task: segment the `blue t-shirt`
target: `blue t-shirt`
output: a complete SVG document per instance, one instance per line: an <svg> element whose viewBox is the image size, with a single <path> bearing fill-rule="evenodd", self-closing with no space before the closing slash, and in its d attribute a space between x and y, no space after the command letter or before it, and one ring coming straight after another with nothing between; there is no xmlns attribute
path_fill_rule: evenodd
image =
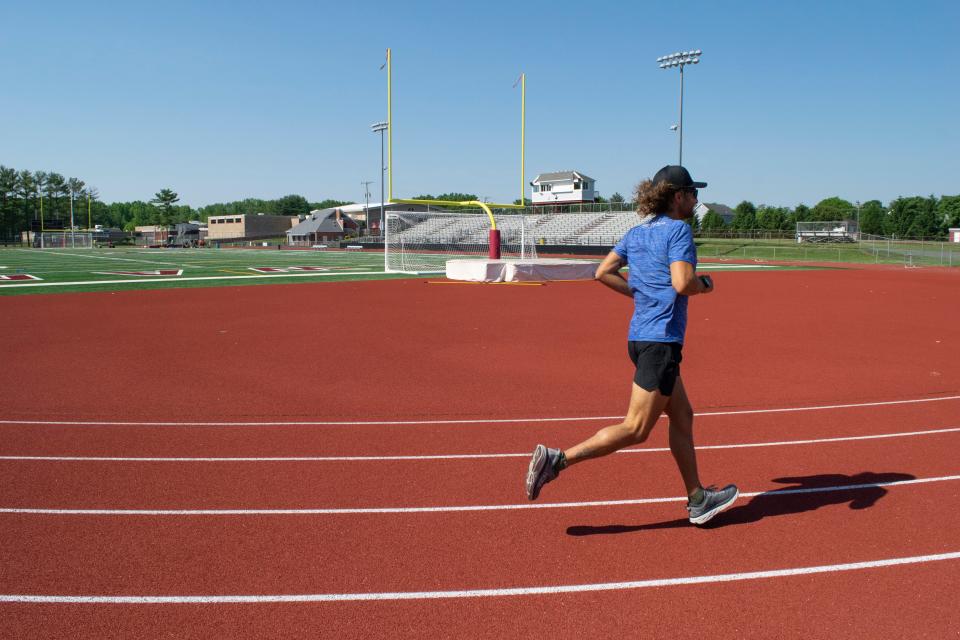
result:
<svg viewBox="0 0 960 640"><path fill-rule="evenodd" d="M677 294L672 285L669 265L676 261L685 261L696 267L697 260L691 227L685 223L661 214L650 221L632 228L613 249L629 266L628 284L633 292L635 308L630 324L628 340L635 341L670 342L683 343L686 325L688 296Z"/></svg>

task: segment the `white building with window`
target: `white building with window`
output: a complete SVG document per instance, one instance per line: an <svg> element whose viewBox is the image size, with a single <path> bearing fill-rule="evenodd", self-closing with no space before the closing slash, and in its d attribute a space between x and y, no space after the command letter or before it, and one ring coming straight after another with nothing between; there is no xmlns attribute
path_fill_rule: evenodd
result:
<svg viewBox="0 0 960 640"><path fill-rule="evenodd" d="M552 173L544 173L539 175L530 183L532 188L531 201L533 205L548 204L564 204L594 202L596 197L595 180L577 171L563 171Z"/></svg>

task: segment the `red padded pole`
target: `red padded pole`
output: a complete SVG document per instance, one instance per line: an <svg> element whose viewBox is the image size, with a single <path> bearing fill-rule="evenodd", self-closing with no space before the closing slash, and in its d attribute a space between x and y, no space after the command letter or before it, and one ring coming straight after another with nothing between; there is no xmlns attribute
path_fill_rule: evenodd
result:
<svg viewBox="0 0 960 640"><path fill-rule="evenodd" d="M496 229L491 229L489 232L489 258L492 260L499 260L501 257L501 243L500 230Z"/></svg>

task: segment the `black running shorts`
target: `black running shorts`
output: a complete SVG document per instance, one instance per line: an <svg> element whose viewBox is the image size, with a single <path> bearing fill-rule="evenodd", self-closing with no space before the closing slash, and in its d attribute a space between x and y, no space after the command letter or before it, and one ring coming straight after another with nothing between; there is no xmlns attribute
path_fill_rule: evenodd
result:
<svg viewBox="0 0 960 640"><path fill-rule="evenodd" d="M682 359L682 344L640 341L628 341L628 351L631 359L636 367L634 382L639 386L648 391L653 391L657 389L665 396L672 395L676 380L680 373L680 363Z"/></svg>

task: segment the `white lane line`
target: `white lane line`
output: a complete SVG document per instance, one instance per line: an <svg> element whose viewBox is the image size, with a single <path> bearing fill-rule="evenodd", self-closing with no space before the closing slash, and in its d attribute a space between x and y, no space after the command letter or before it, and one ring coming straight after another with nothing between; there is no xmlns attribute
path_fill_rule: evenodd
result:
<svg viewBox="0 0 960 640"><path fill-rule="evenodd" d="M175 462L179 463L202 462L364 462L455 460L514 458L529 458L531 453L458 454L359 456L310 456L288 457L145 457L93 456L48 456L6 455L0 456L0 461L98 462ZM929 430L801 440L727 444L721 445L698 445L697 450L715 450L817 444L921 436L960 432L960 427ZM632 448L620 450L617 454L663 453L671 449L662 448Z"/></svg>
<svg viewBox="0 0 960 640"><path fill-rule="evenodd" d="M467 505L436 507L335 508L295 509L62 509L30 508L1 508L0 514L114 516L232 516L301 515L389 514L437 513L575 508L654 504L674 502L686 502L687 497L659 497L621 500L557 503L528 503L493 505ZM739 498L762 497L777 497L782 495L852 491L872 488L920 484L960 480L960 475L824 487L771 490L764 492L740 493Z"/></svg>
<svg viewBox="0 0 960 640"><path fill-rule="evenodd" d="M212 427L229 426L342 426L480 424L567 422L610 420L623 420L623 415L615 416L592 416L570 417L492 419L436 420L398 421L274 421L240 422L229 421L205 422L186 421L182 422L164 421L59 421L37 420L0 420L0 424L58 425L63 426L208 426ZM950 396L849 404L824 405L804 407L722 411L694 413L696 417L705 417L798 412L897 405L958 400L960 395ZM321 274L319 275L358 275L357 274ZM297 277L284 274L283 277ZM251 276L236 276L242 278Z"/></svg>
<svg viewBox="0 0 960 640"><path fill-rule="evenodd" d="M119 596L6 594L0 595L0 602L55 604L242 604L406 600L451 599L542 595L655 588L779 578L826 573L832 573L936 562L960 559L960 551L936 554L891 558L847 563L721 574L603 583L439 591L349 593L173 596Z"/></svg>
<svg viewBox="0 0 960 640"><path fill-rule="evenodd" d="M721 269L729 269L733 270L740 269L761 269L776 268L781 265L763 264L749 264L727 263L708 263L698 262L698 268L702 271Z"/></svg>
<svg viewBox="0 0 960 640"><path fill-rule="evenodd" d="M12 288L32 286L81 286L111 284L123 284L157 282L176 282L249 279L274 278L310 277L360 275L384 275L382 271L357 271L355 272L315 272L292 274L268 274L223 276L181 277L174 280L167 278L148 278L137 280L105 280L85 281L53 282L0 285L0 288L8 287Z"/></svg>

